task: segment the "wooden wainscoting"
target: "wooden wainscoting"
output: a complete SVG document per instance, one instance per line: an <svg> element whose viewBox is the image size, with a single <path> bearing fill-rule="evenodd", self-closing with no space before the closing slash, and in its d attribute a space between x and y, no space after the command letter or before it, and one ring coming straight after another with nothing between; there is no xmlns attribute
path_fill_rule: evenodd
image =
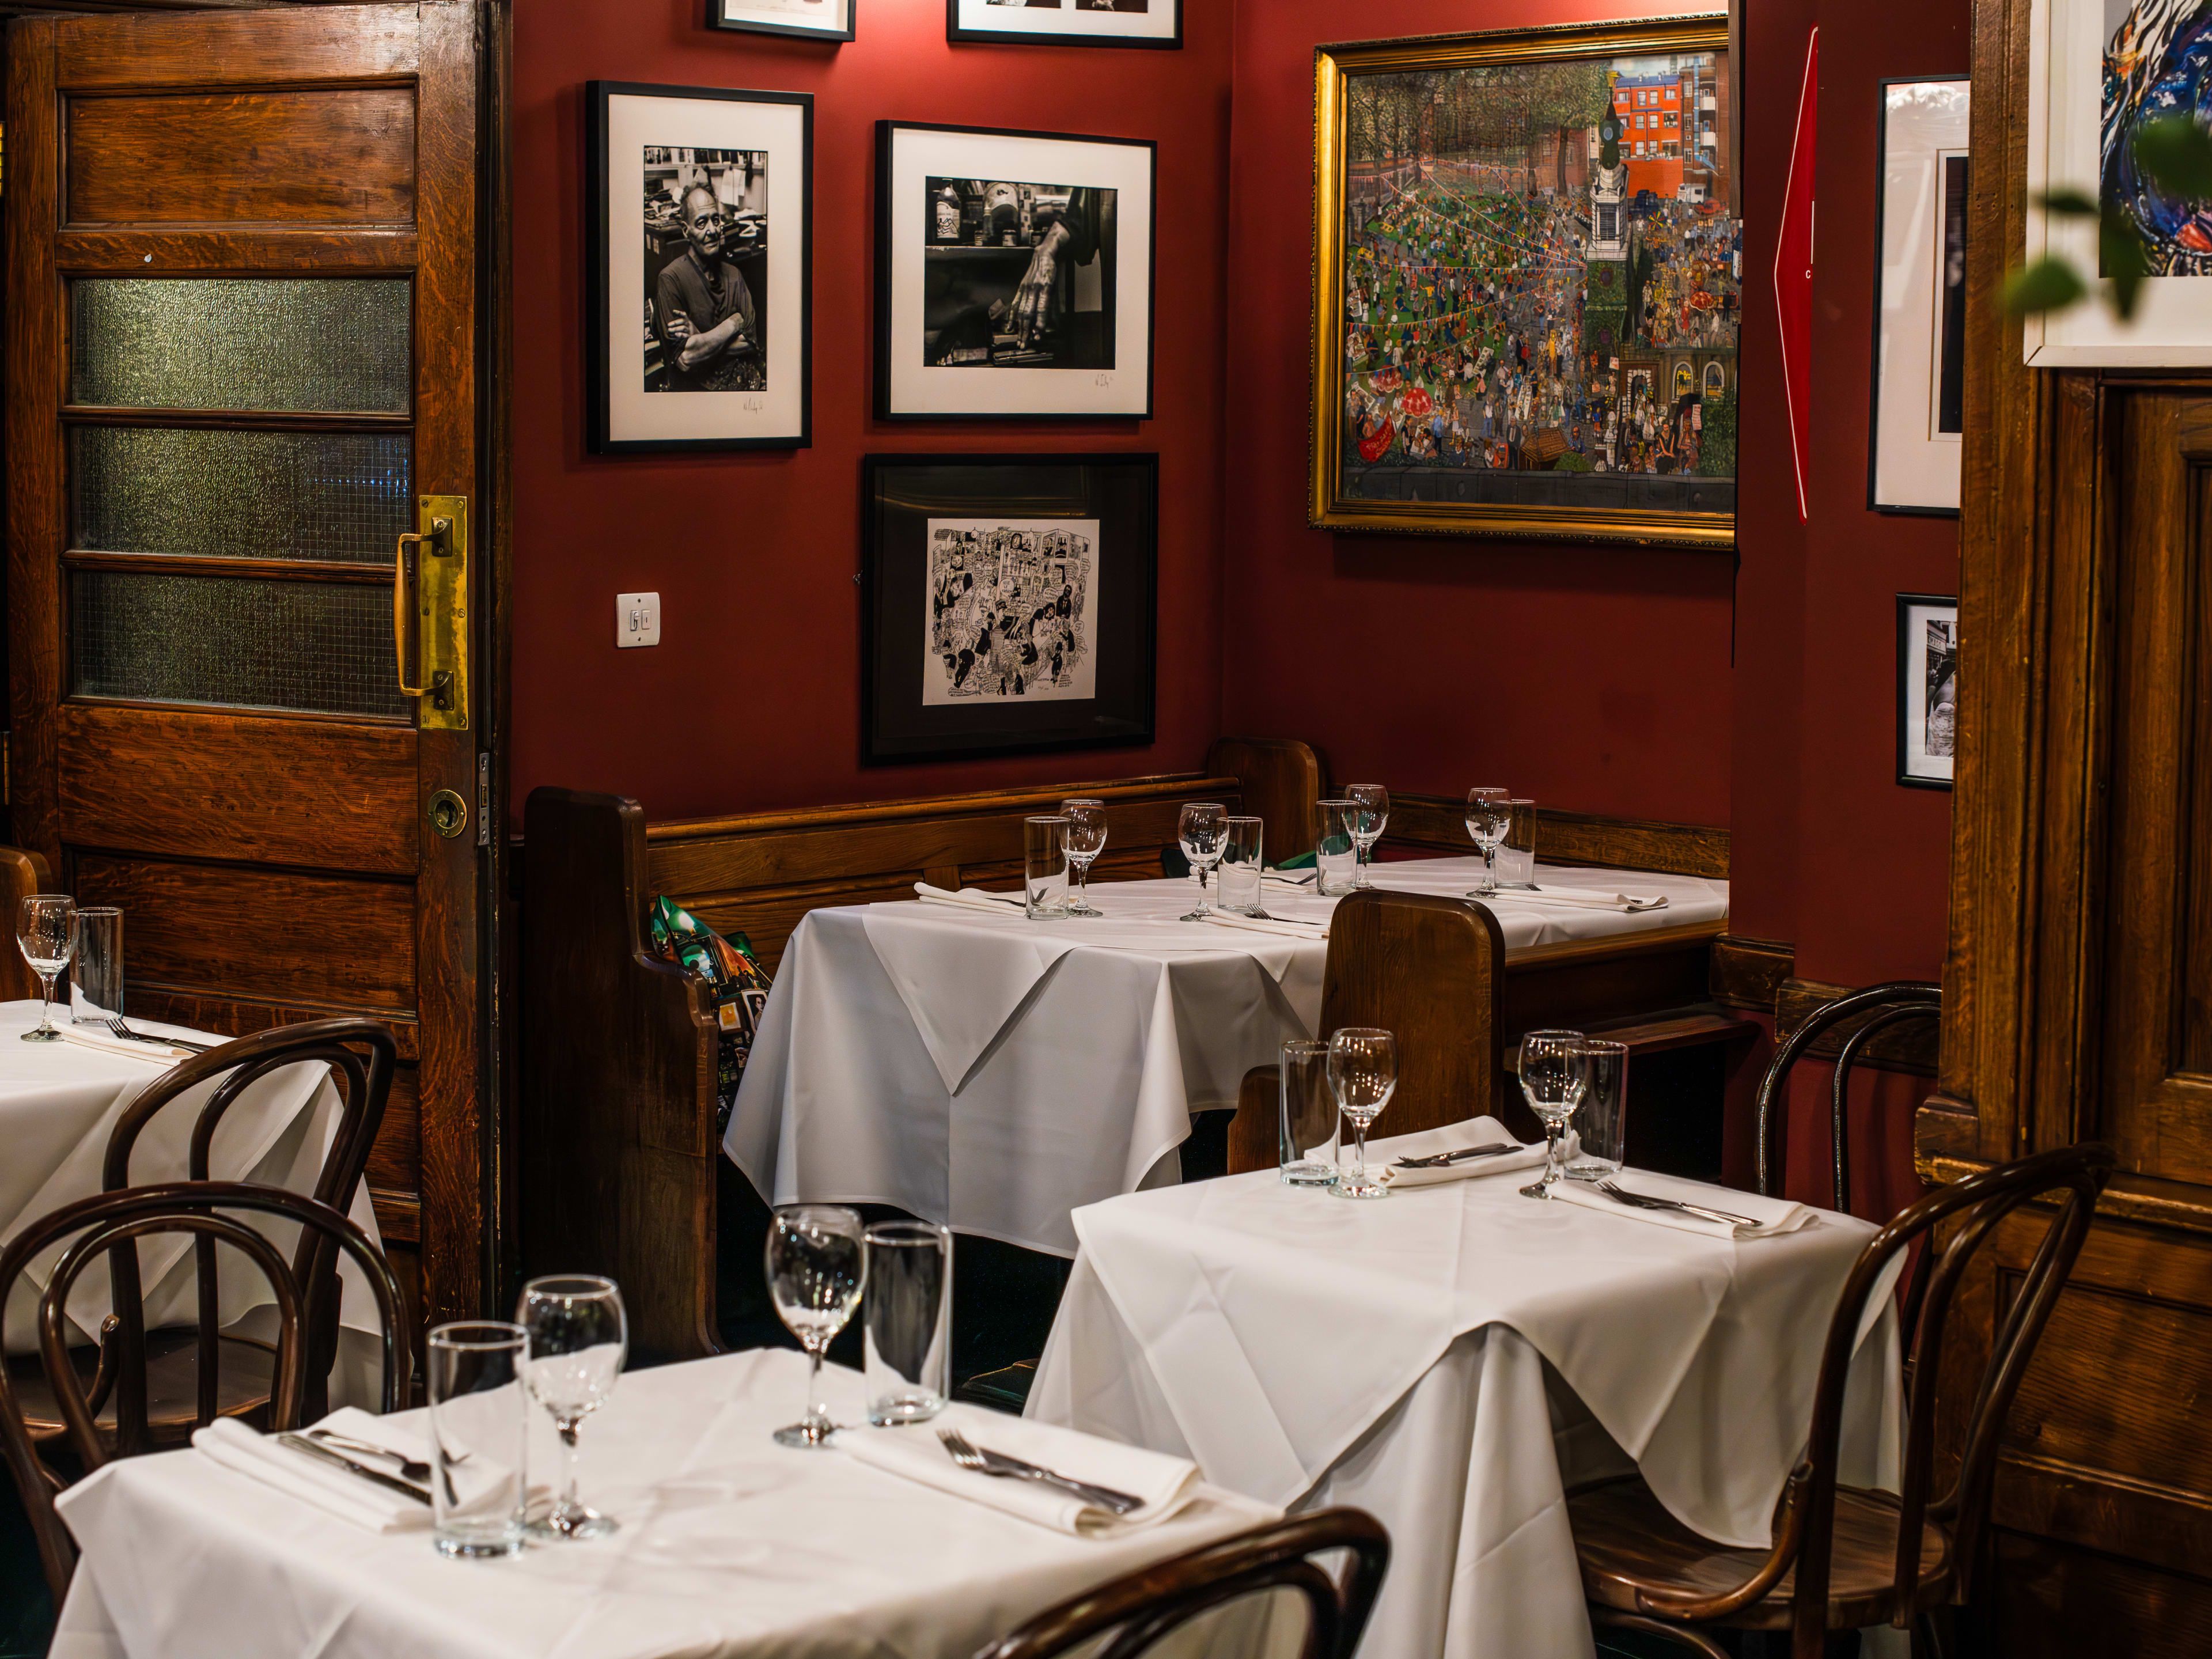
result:
<svg viewBox="0 0 2212 1659"><path fill-rule="evenodd" d="M1620 818L1538 806L1537 856L1543 862L1638 870L1725 880L1729 876L1730 832L1725 829ZM1464 800L1423 794L1393 794L1389 823L1381 843L1456 856L1474 856L1474 847L1466 831Z"/></svg>

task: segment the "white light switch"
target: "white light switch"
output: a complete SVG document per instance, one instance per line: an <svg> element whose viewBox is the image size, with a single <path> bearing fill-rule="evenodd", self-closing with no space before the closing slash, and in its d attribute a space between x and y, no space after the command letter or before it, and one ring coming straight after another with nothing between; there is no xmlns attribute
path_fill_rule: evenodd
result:
<svg viewBox="0 0 2212 1659"><path fill-rule="evenodd" d="M617 643L619 648L658 645L660 640L660 599L657 592L617 594Z"/></svg>

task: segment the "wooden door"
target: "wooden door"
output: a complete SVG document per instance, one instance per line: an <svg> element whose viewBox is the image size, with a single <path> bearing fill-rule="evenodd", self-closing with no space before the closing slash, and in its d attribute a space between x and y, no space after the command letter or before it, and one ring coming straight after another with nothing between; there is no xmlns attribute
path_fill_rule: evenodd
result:
<svg viewBox="0 0 2212 1659"><path fill-rule="evenodd" d="M459 582L452 613L425 614L432 559L453 559L478 483L477 361L477 21L466 3L31 19L9 25L6 131L6 420L14 830L82 901L124 907L128 1011L233 1034L338 1012L389 1021L404 1060L368 1172L385 1243L432 1322L480 1312L489 1261L481 1094L480 886L488 785L480 681L449 680L442 709L402 693L394 628L396 573L412 680L455 616L466 647L471 585ZM426 499L459 524L444 542L394 553L402 535L429 528Z"/></svg>

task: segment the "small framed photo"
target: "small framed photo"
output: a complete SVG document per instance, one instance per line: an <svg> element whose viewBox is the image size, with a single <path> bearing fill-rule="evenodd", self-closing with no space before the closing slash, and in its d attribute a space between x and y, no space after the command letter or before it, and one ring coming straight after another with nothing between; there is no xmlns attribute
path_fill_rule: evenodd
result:
<svg viewBox="0 0 2212 1659"><path fill-rule="evenodd" d="M876 401L879 418L918 420L1147 417L1152 414L1156 147L1149 141L884 122L878 125Z"/></svg>
<svg viewBox="0 0 2212 1659"><path fill-rule="evenodd" d="M858 0L708 0L709 26L728 30L840 42L854 40Z"/></svg>
<svg viewBox="0 0 2212 1659"><path fill-rule="evenodd" d="M862 757L870 764L1152 742L1153 732L1158 464L1156 453L999 456L879 454L864 459Z"/></svg>
<svg viewBox="0 0 2212 1659"><path fill-rule="evenodd" d="M591 82L587 86L589 447L609 454L694 449L798 448L811 445L811 295L813 104L810 94Z"/></svg>
<svg viewBox="0 0 2212 1659"><path fill-rule="evenodd" d="M1878 265L1868 505L1879 512L1955 516L1959 511L1962 453L1967 218L1969 82L1961 79L1884 81L1877 178Z"/></svg>
<svg viewBox="0 0 2212 1659"><path fill-rule="evenodd" d="M1897 782L1908 787L1948 789L1953 787L1958 712L1958 603L1955 597L1915 594L1897 595Z"/></svg>
<svg viewBox="0 0 2212 1659"><path fill-rule="evenodd" d="M1068 45L1176 49L1182 46L1182 0L947 0L947 40L956 42Z"/></svg>

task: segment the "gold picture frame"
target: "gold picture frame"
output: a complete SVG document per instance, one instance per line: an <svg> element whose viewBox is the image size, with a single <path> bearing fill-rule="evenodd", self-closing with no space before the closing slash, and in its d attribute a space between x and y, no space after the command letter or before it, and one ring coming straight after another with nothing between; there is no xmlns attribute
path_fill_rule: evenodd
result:
<svg viewBox="0 0 2212 1659"><path fill-rule="evenodd" d="M1733 548L1738 334L1744 276L1740 221L1740 82L1728 13L1322 46L1316 51L1315 227L1309 522L1330 530ZM1350 156L1354 127L1379 135L1391 99L1390 144L1413 146ZM1582 283L1571 328L1530 326L1567 315L1543 310ZM1519 147L1494 142L1509 108L1522 112ZM1516 241L1535 252L1522 264L1498 251ZM1347 360L1347 339L1361 348L1358 369Z"/></svg>

